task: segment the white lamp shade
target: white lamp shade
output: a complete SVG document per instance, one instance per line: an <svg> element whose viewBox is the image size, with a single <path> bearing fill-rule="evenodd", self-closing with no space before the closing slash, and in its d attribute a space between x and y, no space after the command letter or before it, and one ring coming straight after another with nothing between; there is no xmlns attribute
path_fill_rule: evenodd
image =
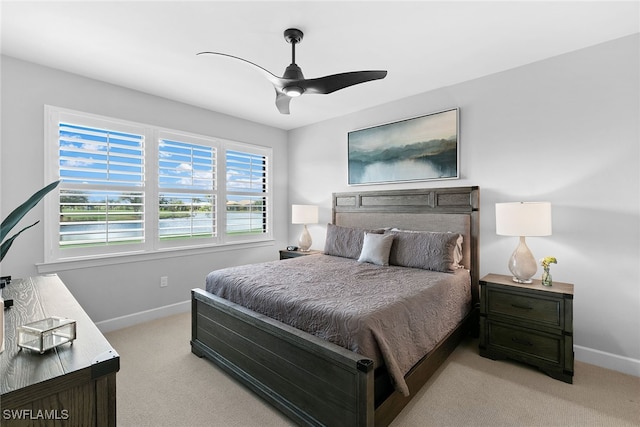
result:
<svg viewBox="0 0 640 427"><path fill-rule="evenodd" d="M318 206L312 205L297 205L293 204L292 207L292 224L314 224L318 223Z"/></svg>
<svg viewBox="0 0 640 427"><path fill-rule="evenodd" d="M496 203L496 232L499 235L514 236L548 236L552 234L551 205L549 202L514 202L512 203Z"/></svg>

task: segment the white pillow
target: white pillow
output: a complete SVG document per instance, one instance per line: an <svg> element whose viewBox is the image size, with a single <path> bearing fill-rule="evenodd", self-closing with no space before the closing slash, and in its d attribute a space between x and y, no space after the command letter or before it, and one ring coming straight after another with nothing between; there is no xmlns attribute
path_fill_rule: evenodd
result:
<svg viewBox="0 0 640 427"><path fill-rule="evenodd" d="M384 266L389 265L389 256L394 236L391 234L381 234L365 233L362 250L358 262L365 262Z"/></svg>

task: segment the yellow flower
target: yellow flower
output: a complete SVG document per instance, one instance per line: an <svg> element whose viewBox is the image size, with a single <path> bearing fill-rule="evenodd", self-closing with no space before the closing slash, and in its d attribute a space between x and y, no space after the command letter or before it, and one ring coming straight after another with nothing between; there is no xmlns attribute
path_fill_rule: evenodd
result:
<svg viewBox="0 0 640 427"><path fill-rule="evenodd" d="M548 256L540 260L540 263L543 268L548 269L551 263L556 264L557 264L557 261L555 257Z"/></svg>

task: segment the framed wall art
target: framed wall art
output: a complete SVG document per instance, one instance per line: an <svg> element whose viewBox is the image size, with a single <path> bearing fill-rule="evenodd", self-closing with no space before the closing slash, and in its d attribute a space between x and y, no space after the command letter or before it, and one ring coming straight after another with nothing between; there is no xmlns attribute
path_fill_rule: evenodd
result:
<svg viewBox="0 0 640 427"><path fill-rule="evenodd" d="M447 110L364 129L356 130L348 133L348 181L349 185L452 179L459 179L459 139L458 124L459 108Z"/></svg>

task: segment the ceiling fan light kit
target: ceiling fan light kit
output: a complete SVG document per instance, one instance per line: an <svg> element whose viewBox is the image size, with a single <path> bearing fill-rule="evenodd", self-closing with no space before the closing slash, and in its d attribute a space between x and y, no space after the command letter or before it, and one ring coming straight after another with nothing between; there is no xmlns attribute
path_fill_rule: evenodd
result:
<svg viewBox="0 0 640 427"><path fill-rule="evenodd" d="M374 80L386 78L387 71L380 70L370 71L361 71L341 73L313 79L305 79L301 69L295 62L295 46L303 40L303 32L298 29L290 28L284 31L284 39L292 45L292 59L291 64L287 66L282 77L278 77L260 66L242 58L219 52L201 52L196 55L207 54L224 56L239 60L251 65L256 68L273 84L276 94L276 106L281 114L290 114L289 104L292 97L298 97L305 93L318 94L328 94L347 87Z"/></svg>
<svg viewBox="0 0 640 427"><path fill-rule="evenodd" d="M283 88L283 91L287 96L292 97L296 97L300 96L304 93L304 89L297 86L288 86Z"/></svg>

